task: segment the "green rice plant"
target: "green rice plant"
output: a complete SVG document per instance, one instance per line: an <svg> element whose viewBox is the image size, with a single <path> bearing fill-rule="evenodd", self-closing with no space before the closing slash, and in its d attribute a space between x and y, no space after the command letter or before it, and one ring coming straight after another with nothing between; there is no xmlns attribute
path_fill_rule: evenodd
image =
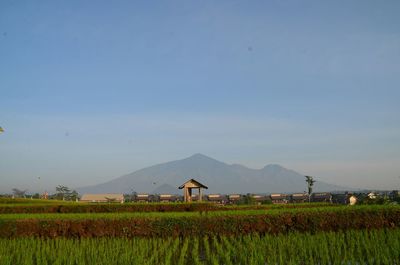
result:
<svg viewBox="0 0 400 265"><path fill-rule="evenodd" d="M295 232L277 235L265 235L255 234L240 236L213 236L174 238L170 237L158 238L114 238L110 237L77 239L59 238L55 239L33 238L0 239L0 265L23 264L41 265L48 264L68 265L95 264L101 265L106 264L146 264L150 265L157 264L239 264L259 265L272 264L276 265L301 264L327 264L332 265L337 264L344 265L388 264L393 265L400 264L400 229L381 229L377 230L354 230L335 232L301 233Z"/></svg>
<svg viewBox="0 0 400 265"><path fill-rule="evenodd" d="M210 247L213 249L211 256L211 263L214 265L218 264L222 264L221 259L222 261L223 249L221 245L218 241L216 236L214 236L211 238L211 242L212 242Z"/></svg>
<svg viewBox="0 0 400 265"><path fill-rule="evenodd" d="M174 255L179 247L180 243L180 239L178 238L176 238L172 243L172 247L167 248L167 249L164 261L165 261L165 265L167 265L174 264L174 260L177 258ZM167 243L168 245L166 246L171 246L171 243Z"/></svg>
<svg viewBox="0 0 400 265"><path fill-rule="evenodd" d="M204 259L207 263L211 263L211 259L212 255L210 248L210 243L209 245L210 238L208 236L204 236L202 242L203 240L204 252Z"/></svg>
<svg viewBox="0 0 400 265"><path fill-rule="evenodd" d="M187 264L185 263L188 250L189 243L189 239L187 237L185 240L184 238L183 244L180 251L180 255L177 263L175 264L182 265Z"/></svg>
<svg viewBox="0 0 400 265"><path fill-rule="evenodd" d="M200 250L200 241L198 237L193 237L195 238L191 239L192 244L191 257L193 264L197 265L201 265L200 255L202 254Z"/></svg>

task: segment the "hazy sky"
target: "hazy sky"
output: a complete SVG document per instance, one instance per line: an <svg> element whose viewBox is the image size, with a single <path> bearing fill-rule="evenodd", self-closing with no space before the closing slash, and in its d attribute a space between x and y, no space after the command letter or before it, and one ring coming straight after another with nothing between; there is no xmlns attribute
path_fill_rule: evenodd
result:
<svg viewBox="0 0 400 265"><path fill-rule="evenodd" d="M376 189L400 189L400 1L348 1L182 1L21 1L1 0L0 5L0 126L6 130L0 136L0 192L10 192L13 187L35 191L50 190L60 184L72 187L103 182L144 167L202 153L228 163L239 163L256 169L270 163L278 163L283 166L334 184Z"/></svg>

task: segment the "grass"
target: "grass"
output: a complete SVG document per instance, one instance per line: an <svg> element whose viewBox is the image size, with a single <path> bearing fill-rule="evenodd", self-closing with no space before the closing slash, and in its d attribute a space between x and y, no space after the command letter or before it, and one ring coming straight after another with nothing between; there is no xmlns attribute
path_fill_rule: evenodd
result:
<svg viewBox="0 0 400 265"><path fill-rule="evenodd" d="M175 264L179 265L190 264L289 264L350 264L392 264L400 264L400 229L382 229L372 230L335 232L326 232L313 234L303 233L291 233L287 235L270 236L251 235L236 237L213 237L155 238L150 239L140 238L127 239L121 238L67 239L60 238L56 239L21 238L17 239L0 239L0 265L23 264L34 264L38 265L51 264L65 265L98 264Z"/></svg>

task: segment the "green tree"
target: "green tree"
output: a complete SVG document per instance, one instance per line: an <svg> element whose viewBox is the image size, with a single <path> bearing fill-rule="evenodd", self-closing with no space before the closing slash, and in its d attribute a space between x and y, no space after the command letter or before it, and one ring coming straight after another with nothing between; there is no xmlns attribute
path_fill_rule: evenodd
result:
<svg viewBox="0 0 400 265"><path fill-rule="evenodd" d="M15 188L13 188L12 191L13 191L13 195L18 198L18 197L22 198L23 196L25 199L27 190L22 190Z"/></svg>
<svg viewBox="0 0 400 265"><path fill-rule="evenodd" d="M64 200L69 197L70 193L70 189L68 187L61 185L60 185L56 187L56 189L57 195L56 193L57 199L60 199Z"/></svg>
<svg viewBox="0 0 400 265"><path fill-rule="evenodd" d="M68 200L74 201L78 199L79 195L77 191L74 190L68 194Z"/></svg>
<svg viewBox="0 0 400 265"><path fill-rule="evenodd" d="M248 193L242 197L242 203L240 204L252 205L256 204L256 201L253 196L249 193Z"/></svg>
<svg viewBox="0 0 400 265"><path fill-rule="evenodd" d="M308 190L308 198L310 203L311 200L312 188L314 184L317 181L313 179L315 178L311 176L305 176Z"/></svg>

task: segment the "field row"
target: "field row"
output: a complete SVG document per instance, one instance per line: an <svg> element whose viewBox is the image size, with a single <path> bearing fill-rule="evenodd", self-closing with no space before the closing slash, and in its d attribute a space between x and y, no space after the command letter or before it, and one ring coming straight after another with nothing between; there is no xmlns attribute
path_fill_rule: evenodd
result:
<svg viewBox="0 0 400 265"><path fill-rule="evenodd" d="M49 237L54 238L59 236L66 237L101 237L105 236L118 237L134 237L138 236L149 237L219 235L239 235L255 233L264 234L271 234L286 233L294 231L308 232L327 231L335 231L351 229L388 228L400 227L400 207L357 207L296 209L274 210L265 211L257 210L199 213L192 212L186 213L143 213L101 214L89 214L17 215L0 215L0 237L8 238L26 236Z"/></svg>
<svg viewBox="0 0 400 265"><path fill-rule="evenodd" d="M47 220L50 219L74 219L120 219L143 218L170 218L193 217L207 217L226 216L249 215L278 215L286 213L309 212L317 212L321 214L324 212L334 213L332 212L356 212L361 213L365 211L400 211L400 206L396 205L373 205L351 206L338 206L332 207L328 204L317 205L305 204L294 205L291 207L286 205L258 206L234 206L230 207L222 206L215 206L211 204L188 204L180 206L188 206L186 211L139 211L95 212L79 212L37 213L12 213L0 215L0 220L35 219ZM153 205L155 208L165 206L164 205ZM108 205L96 205L100 207Z"/></svg>
<svg viewBox="0 0 400 265"><path fill-rule="evenodd" d="M78 240L70 239L37 239L33 238L13 239L0 239L0 265L29 264L43 265L48 264L68 265L101 264L175 264L179 265L190 264L249 264L286 264L333 264L381 264L400 264L400 229L382 230L331 232L313 234L291 233L286 235L270 236L251 235L235 237L219 237L213 236L177 238L151 239L135 238L131 239L117 238L82 239Z"/></svg>
<svg viewBox="0 0 400 265"><path fill-rule="evenodd" d="M232 205L226 206L210 203L135 203L117 204L113 203L103 204L68 202L70 203L60 203L42 204L38 203L28 204L16 203L18 204L0 204L0 214L33 213L109 213L132 212L194 212L217 211L243 210L248 209L276 209L299 208L333 207L340 207L340 205L321 203L312 203L281 205L250 205L240 206Z"/></svg>

